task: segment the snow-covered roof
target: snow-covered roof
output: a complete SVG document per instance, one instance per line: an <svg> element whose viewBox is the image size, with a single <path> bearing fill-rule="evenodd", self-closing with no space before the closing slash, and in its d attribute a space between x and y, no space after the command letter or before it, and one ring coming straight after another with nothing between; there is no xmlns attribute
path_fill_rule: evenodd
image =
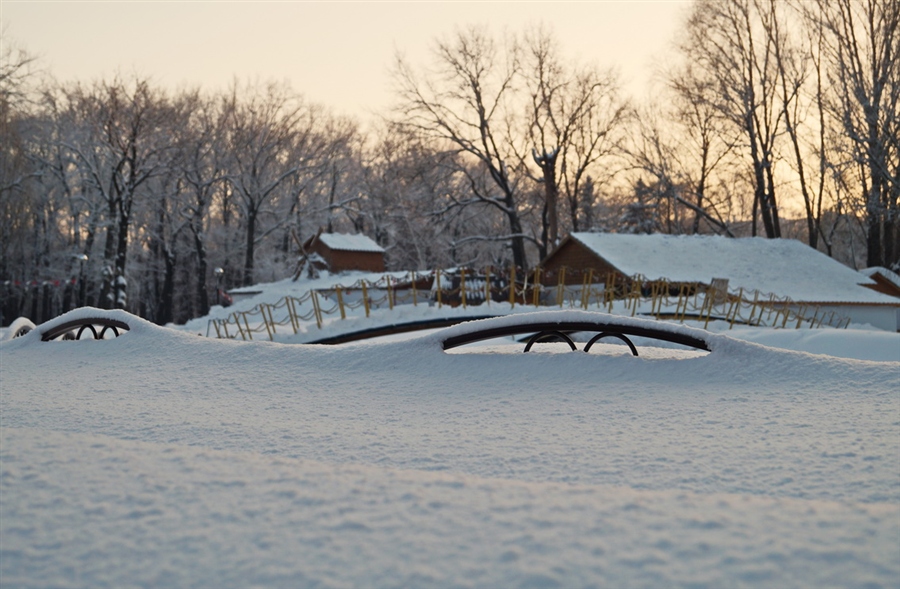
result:
<svg viewBox="0 0 900 589"><path fill-rule="evenodd" d="M869 277L873 277L877 275L881 277L886 281L892 284L900 290L900 275L887 268L876 266L860 270L861 273Z"/></svg>
<svg viewBox="0 0 900 589"><path fill-rule="evenodd" d="M897 299L865 288L861 284L874 284L873 280L794 239L728 238L717 236L683 236L656 234L646 235L599 233L573 233L571 237L585 246L626 275L642 275L650 279L664 278L680 282L709 282L714 278L729 279L729 289L741 288L788 297L797 302L839 303L900 304Z"/></svg>
<svg viewBox="0 0 900 589"><path fill-rule="evenodd" d="M325 234L323 233L317 238L331 250L362 252L366 252L383 253L385 250L367 236L359 234L354 235L334 233Z"/></svg>

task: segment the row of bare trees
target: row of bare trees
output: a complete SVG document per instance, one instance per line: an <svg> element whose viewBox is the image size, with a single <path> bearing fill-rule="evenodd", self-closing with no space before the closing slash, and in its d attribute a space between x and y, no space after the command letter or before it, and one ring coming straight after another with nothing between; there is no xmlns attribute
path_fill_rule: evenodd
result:
<svg viewBox="0 0 900 589"><path fill-rule="evenodd" d="M158 322L182 321L207 312L218 290L282 278L292 272L302 241L320 229L368 233L386 248L390 266L400 269L504 262L502 242L487 250L469 239L471 232L488 236L497 234L497 219L479 213L473 217L442 214L447 202L463 189L451 157L387 122L367 140L356 123L306 101L283 84L234 84L226 93L206 94L196 90L168 93L142 77L62 85L43 79L28 92L16 92L30 60L24 55L4 97L0 200L0 282L4 322L39 308L61 309L79 305L126 308Z"/></svg>
<svg viewBox="0 0 900 589"><path fill-rule="evenodd" d="M540 27L500 38L474 26L437 41L430 61L397 60L394 69L396 106L369 130L312 103L282 84L233 84L227 92L165 91L143 78L59 85L47 77L29 76L34 60L7 45L0 66L0 277L4 322L28 307L34 284L67 283L66 303L127 308L157 322L181 321L208 311L216 286L230 287L289 275L301 241L319 229L367 233L386 249L389 267L403 269L472 264L530 266L549 252L567 232L591 230L797 237L847 262L897 267L900 258L898 64L900 0L828 0L792 3L775 0L695 0L653 98L638 104L624 97L615 71L566 58L555 35Z"/></svg>
<svg viewBox="0 0 900 589"><path fill-rule="evenodd" d="M774 237L784 236L786 215L804 219L805 231L787 232L848 262L845 239L855 232L865 236L863 265L897 267L900 256L900 178L900 127L900 2L896 0L818 0L814 1L750 0L696 0L677 43L676 61L665 71L663 100L641 112L640 135L630 153L646 185L655 187L647 198L667 213L652 220L658 230L672 230L673 212L680 206L693 212L690 231L697 231L701 217L716 231L728 233L736 216L750 221L750 233ZM751 195L749 215L737 205L746 204L739 194Z"/></svg>

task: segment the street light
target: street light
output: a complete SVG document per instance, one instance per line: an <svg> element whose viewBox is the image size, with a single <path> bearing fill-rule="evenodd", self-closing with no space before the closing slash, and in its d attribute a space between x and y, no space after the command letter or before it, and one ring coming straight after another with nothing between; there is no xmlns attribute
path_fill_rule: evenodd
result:
<svg viewBox="0 0 900 589"><path fill-rule="evenodd" d="M214 268L214 273L216 277L216 304L219 305L220 301L221 283L224 272L223 268L219 267Z"/></svg>
<svg viewBox="0 0 900 589"><path fill-rule="evenodd" d="M85 254L75 254L75 259L79 261L80 266L79 275L79 307L84 307L85 298L84 267L84 263L90 258Z"/></svg>

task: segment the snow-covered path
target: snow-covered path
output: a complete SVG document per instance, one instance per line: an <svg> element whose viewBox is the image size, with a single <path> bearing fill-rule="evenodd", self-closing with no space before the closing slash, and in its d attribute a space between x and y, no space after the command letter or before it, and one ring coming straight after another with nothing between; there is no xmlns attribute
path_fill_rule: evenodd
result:
<svg viewBox="0 0 900 589"><path fill-rule="evenodd" d="M444 353L435 334L407 341L324 347L210 340L153 326L134 318L132 331L115 340L43 343L30 336L3 343L0 406L0 579L4 586L508 586L896 586L900 563L900 363L851 360L778 350L711 334L714 352L695 358L631 357L612 348L603 353Z"/></svg>

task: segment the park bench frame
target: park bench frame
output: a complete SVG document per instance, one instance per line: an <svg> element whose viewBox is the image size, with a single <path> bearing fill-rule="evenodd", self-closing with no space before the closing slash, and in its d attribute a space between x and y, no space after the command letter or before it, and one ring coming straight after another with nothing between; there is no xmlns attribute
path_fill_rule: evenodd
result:
<svg viewBox="0 0 900 589"><path fill-rule="evenodd" d="M118 338L120 331L129 331L131 327L126 323L116 319L96 317L89 317L74 320L59 324L41 332L41 341L51 341L60 338L64 340L80 340L82 335L86 331L90 331L94 339L102 340L109 330ZM95 326L101 326L99 334Z"/></svg>
<svg viewBox="0 0 900 589"><path fill-rule="evenodd" d="M447 337L440 342L444 351L468 344L496 338L530 334L535 334L529 340L524 351L528 352L534 343L554 336L568 343L573 351L577 349L574 343L567 333L578 332L599 332L585 346L584 351L588 352L595 342L606 337L613 337L621 340L628 344L634 356L638 355L635 347L627 336L644 337L678 344L706 351L711 351L707 342L702 338L687 334L650 327L620 324L604 321L555 321L527 322L497 327L490 327Z"/></svg>

